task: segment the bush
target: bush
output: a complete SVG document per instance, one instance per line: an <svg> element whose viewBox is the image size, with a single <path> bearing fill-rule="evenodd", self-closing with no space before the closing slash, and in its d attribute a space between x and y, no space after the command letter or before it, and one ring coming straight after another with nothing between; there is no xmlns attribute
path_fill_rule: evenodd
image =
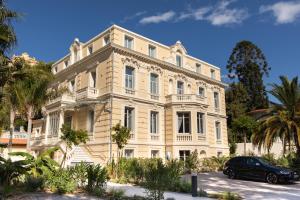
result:
<svg viewBox="0 0 300 200"><path fill-rule="evenodd" d="M84 187L86 185L87 179L87 169L89 164L82 162L78 164L75 164L77 165L71 167L68 169L70 172L73 179L77 181L77 187Z"/></svg>
<svg viewBox="0 0 300 200"><path fill-rule="evenodd" d="M109 200L122 200L124 196L124 192L125 194L124 190L116 189L111 189L108 193L107 195Z"/></svg>
<svg viewBox="0 0 300 200"><path fill-rule="evenodd" d="M30 192L34 192L39 190L43 190L44 188L44 179L43 177L39 177L27 176L25 180L25 187L26 191Z"/></svg>
<svg viewBox="0 0 300 200"><path fill-rule="evenodd" d="M87 170L87 180L88 178L87 186L87 190L90 192L94 192L92 191L96 188L104 188L105 185L108 179L108 176L106 168L102 167L98 164L96 165L88 165Z"/></svg>
<svg viewBox="0 0 300 200"><path fill-rule="evenodd" d="M198 156L198 154L196 150L189 156L188 156L184 164L185 164L185 168L187 173L191 173L191 172L196 170L198 166L199 161Z"/></svg>
<svg viewBox="0 0 300 200"><path fill-rule="evenodd" d="M47 180L46 183L47 187L49 187L51 191L56 192L60 194L68 193L72 193L76 188L76 180L74 180L70 172L70 171L62 169L60 170L55 172L47 176Z"/></svg>
<svg viewBox="0 0 300 200"><path fill-rule="evenodd" d="M169 187L167 187L167 191L168 190L175 192L187 193L191 193L192 187L192 186L190 182L182 181L178 181L174 183L172 181Z"/></svg>

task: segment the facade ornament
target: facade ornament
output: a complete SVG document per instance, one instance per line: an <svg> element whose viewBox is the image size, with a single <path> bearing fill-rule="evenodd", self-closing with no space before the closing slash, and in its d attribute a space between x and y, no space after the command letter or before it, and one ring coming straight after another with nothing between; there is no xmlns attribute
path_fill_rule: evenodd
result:
<svg viewBox="0 0 300 200"><path fill-rule="evenodd" d="M125 57L121 58L121 60L124 65L133 67L139 69L141 67L141 63L137 60L132 57Z"/></svg>
<svg viewBox="0 0 300 200"><path fill-rule="evenodd" d="M148 72L155 72L161 75L163 74L163 70L159 67L151 65L147 65L147 68Z"/></svg>
<svg viewBox="0 0 300 200"><path fill-rule="evenodd" d="M188 80L185 75L182 74L178 74L173 77L176 77L174 78L178 80L182 80L186 82L188 81Z"/></svg>
<svg viewBox="0 0 300 200"><path fill-rule="evenodd" d="M201 81L197 81L196 83L198 87L200 86L206 88L208 87L207 83L205 81L199 80Z"/></svg>

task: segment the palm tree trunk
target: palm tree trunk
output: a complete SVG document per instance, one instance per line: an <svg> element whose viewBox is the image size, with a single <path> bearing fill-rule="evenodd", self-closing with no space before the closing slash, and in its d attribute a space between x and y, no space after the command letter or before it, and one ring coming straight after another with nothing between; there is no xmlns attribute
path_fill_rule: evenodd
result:
<svg viewBox="0 0 300 200"><path fill-rule="evenodd" d="M296 153L298 156L299 158L300 156L300 146L297 132L296 130L294 133L294 140L296 148Z"/></svg>
<svg viewBox="0 0 300 200"><path fill-rule="evenodd" d="M8 145L8 152L10 153L12 150L12 144L14 129L15 112L14 111L11 107L10 112L10 133Z"/></svg>
<svg viewBox="0 0 300 200"><path fill-rule="evenodd" d="M33 107L31 106L29 106L27 112L28 127L27 128L27 150L29 153L31 149L30 142L31 138L32 126L32 119Z"/></svg>
<svg viewBox="0 0 300 200"><path fill-rule="evenodd" d="M283 155L287 154L286 153L286 140L287 139L283 138L283 143L282 141L283 145Z"/></svg>
<svg viewBox="0 0 300 200"><path fill-rule="evenodd" d="M247 136L245 132L244 135L244 155L246 155L246 148L247 140Z"/></svg>

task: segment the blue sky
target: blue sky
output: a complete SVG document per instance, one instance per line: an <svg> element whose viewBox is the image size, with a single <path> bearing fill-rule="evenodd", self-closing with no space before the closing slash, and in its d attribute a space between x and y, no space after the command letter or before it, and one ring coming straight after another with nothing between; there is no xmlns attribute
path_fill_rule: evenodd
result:
<svg viewBox="0 0 300 200"><path fill-rule="evenodd" d="M136 0L124 1L106 0L25 0L7 0L8 7L24 14L22 19L14 23L18 39L18 45L12 53L19 54L25 51L38 59L46 61L55 61L66 54L72 41L77 37L84 42L96 35L112 24L116 24L167 45L172 45L179 39L186 48L189 54L220 67L223 74L227 73L225 66L231 52L236 43L241 40L250 40L263 50L271 69L270 76L265 79L266 84L278 81L278 75L286 75L291 78L300 74L300 0L275 1L271 0L228 0L224 1L190 0L183 1L177 0L146 1Z"/></svg>

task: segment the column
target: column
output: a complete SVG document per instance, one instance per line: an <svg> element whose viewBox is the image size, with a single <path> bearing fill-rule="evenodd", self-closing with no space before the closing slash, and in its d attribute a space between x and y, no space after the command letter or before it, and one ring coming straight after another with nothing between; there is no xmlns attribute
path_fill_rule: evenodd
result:
<svg viewBox="0 0 300 200"><path fill-rule="evenodd" d="M61 132L62 125L64 124L64 111L65 110L61 109L59 115L59 128L58 133L58 137L59 139L62 133Z"/></svg>
<svg viewBox="0 0 300 200"><path fill-rule="evenodd" d="M50 125L50 117L48 112L46 115L46 119L45 134L45 144L48 144L48 137Z"/></svg>

